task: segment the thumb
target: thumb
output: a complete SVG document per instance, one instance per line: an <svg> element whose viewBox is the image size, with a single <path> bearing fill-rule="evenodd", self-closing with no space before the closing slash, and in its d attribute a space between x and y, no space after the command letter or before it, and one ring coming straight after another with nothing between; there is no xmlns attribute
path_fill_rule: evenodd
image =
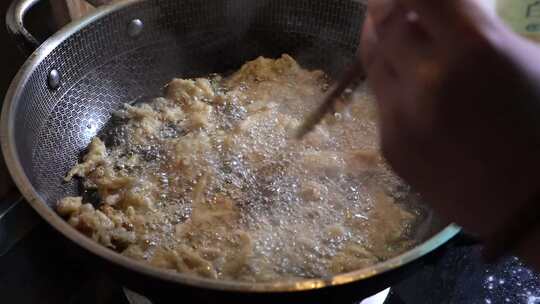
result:
<svg viewBox="0 0 540 304"><path fill-rule="evenodd" d="M481 9L474 1L468 0L398 0L403 7L407 10L418 14L418 20L426 31L434 36L448 37L448 34L455 33L456 30L462 28L469 28L475 25L475 18L482 14Z"/></svg>

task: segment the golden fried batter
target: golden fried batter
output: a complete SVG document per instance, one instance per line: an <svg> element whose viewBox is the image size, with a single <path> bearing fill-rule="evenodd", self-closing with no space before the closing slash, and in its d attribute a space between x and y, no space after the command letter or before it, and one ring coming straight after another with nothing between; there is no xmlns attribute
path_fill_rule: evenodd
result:
<svg viewBox="0 0 540 304"><path fill-rule="evenodd" d="M97 209L77 197L67 197L58 202L57 209L77 229L104 245L132 258L145 261L154 266L211 278L257 282L311 277L323 277L357 269L397 255L414 244L405 232L417 216L396 202L396 198L408 195L398 180L386 167L378 151L375 107L372 96L363 88L349 97L355 99L350 108L326 119L300 143L291 136L306 114L315 109L329 86L324 72L303 70L292 57L284 55L278 59L259 58L246 64L237 72L226 78L216 75L194 79L174 79L168 84L164 97L139 105L127 105L115 115L124 122L115 128L114 139L107 148L102 140L94 138L83 161L71 170L66 178L81 177L87 190L97 191L101 202Z"/></svg>

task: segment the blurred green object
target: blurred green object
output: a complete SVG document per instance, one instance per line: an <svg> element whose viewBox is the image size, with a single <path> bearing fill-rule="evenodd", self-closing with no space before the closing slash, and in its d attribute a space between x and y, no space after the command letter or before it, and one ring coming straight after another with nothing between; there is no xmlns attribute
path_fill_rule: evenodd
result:
<svg viewBox="0 0 540 304"><path fill-rule="evenodd" d="M497 12L502 19L506 21L511 28L520 34L532 39L540 42L540 0L497 0L496 7Z"/></svg>

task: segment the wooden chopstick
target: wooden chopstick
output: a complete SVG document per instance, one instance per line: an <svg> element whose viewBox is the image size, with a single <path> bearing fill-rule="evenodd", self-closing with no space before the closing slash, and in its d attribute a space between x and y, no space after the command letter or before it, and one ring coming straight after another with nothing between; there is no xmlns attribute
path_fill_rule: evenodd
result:
<svg viewBox="0 0 540 304"><path fill-rule="evenodd" d="M349 88L353 89L355 88L365 81L366 77L362 64L360 60L356 60L352 67L349 68L338 83L336 87L326 96L322 104L312 113L305 119L301 126L297 129L296 136L297 139L301 139L315 128L327 114L335 109L335 104L344 91Z"/></svg>

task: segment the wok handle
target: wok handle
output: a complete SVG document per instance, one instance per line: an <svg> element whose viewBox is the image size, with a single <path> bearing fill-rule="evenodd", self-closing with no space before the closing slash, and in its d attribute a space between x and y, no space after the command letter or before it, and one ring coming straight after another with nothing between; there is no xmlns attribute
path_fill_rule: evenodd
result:
<svg viewBox="0 0 540 304"><path fill-rule="evenodd" d="M25 28L24 22L24 18L27 13L39 0L14 0L11 4L6 14L6 24L8 32L13 38L21 50L27 55L31 54L40 44L38 40Z"/></svg>
<svg viewBox="0 0 540 304"><path fill-rule="evenodd" d="M6 24L8 32L13 38L22 52L26 55L30 55L35 50L39 47L40 43L27 29L24 24L24 17L33 6L41 0L13 0L6 14ZM99 6L110 3L112 0L84 0L94 6Z"/></svg>
<svg viewBox="0 0 540 304"><path fill-rule="evenodd" d="M84 0L87 2L92 5L97 7L98 6L104 5L109 3L110 2L112 1L110 0Z"/></svg>

